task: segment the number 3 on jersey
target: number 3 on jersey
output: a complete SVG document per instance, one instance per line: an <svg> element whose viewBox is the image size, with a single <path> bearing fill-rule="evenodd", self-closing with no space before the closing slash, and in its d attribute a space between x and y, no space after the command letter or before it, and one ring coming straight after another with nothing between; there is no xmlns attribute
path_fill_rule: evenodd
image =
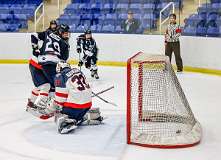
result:
<svg viewBox="0 0 221 160"><path fill-rule="evenodd" d="M89 83L88 85L85 81L85 80L84 76L81 74L77 75L74 75L71 79L71 81L74 87L75 87L80 91L82 91L86 89L90 89Z"/></svg>

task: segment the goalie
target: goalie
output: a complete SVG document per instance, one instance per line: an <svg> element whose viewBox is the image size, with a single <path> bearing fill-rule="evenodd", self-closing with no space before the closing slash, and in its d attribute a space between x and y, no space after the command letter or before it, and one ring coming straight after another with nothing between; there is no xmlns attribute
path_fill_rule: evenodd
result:
<svg viewBox="0 0 221 160"><path fill-rule="evenodd" d="M55 78L55 98L51 100L48 104L45 104L45 108L38 108L37 112L39 113L39 117L43 119L49 118L55 114L55 120L57 127L58 132L62 134L68 133L72 131L77 128L79 124L90 125L101 124L103 119L100 115L99 108L91 109L92 103L92 96L91 98L92 92L90 86L87 82L82 72L76 68L71 68L69 64L64 62L58 62L56 69L57 74Z"/></svg>
<svg viewBox="0 0 221 160"><path fill-rule="evenodd" d="M91 77L93 77L97 79L99 79L98 72L97 63L97 59L98 49L95 41L92 37L92 33L91 30L86 30L83 35L78 36L77 41L77 52L79 55L79 62L78 66L80 67L84 64L87 69L90 69L91 73ZM83 57L82 59L80 55L83 50Z"/></svg>

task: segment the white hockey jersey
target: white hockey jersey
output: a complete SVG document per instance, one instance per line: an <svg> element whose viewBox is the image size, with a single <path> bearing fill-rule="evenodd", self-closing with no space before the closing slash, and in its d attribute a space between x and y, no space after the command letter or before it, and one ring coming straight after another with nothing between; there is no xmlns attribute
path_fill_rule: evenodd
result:
<svg viewBox="0 0 221 160"><path fill-rule="evenodd" d="M56 103L60 106L65 107L82 109L85 108L90 108L92 105L92 98L91 96L92 92L90 87L88 83L87 82L85 77L81 71L75 68L71 69L69 68L65 68L60 72L62 73L57 74L55 78L55 103Z"/></svg>

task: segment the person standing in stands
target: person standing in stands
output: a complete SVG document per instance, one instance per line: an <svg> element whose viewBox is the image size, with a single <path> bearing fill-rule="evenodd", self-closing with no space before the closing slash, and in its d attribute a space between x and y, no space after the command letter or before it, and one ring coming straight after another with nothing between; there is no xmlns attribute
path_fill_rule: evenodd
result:
<svg viewBox="0 0 221 160"><path fill-rule="evenodd" d="M126 16L129 17L125 20L123 22L121 25L122 29L123 27L124 33L134 34L137 33L138 29L139 29L140 23L138 20L133 17L133 13L132 11L128 11L128 15Z"/></svg>
<svg viewBox="0 0 221 160"><path fill-rule="evenodd" d="M179 38L181 35L181 31L180 27L176 22L176 15L174 14L170 14L169 19L169 24L166 30L165 37L165 55L168 56L169 56L171 62L172 54L174 52L176 64L177 66L177 72L182 72L183 70L183 64L180 52L180 45Z"/></svg>

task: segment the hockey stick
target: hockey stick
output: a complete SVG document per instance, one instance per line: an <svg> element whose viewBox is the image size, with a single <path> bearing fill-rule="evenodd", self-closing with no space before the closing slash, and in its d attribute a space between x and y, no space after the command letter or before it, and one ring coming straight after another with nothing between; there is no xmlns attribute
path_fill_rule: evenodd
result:
<svg viewBox="0 0 221 160"><path fill-rule="evenodd" d="M110 104L114 106L118 106L116 104L106 100L101 97L93 92L92 91L93 96L95 96L106 103Z"/></svg>
<svg viewBox="0 0 221 160"><path fill-rule="evenodd" d="M79 63L81 60L81 56L82 50L80 54L79 52ZM86 30L84 26L80 26L83 28L84 32L86 31ZM81 64L79 67L79 68L81 72ZM81 48L81 45L80 46Z"/></svg>
<svg viewBox="0 0 221 160"><path fill-rule="evenodd" d="M96 94L94 93L95 94L91 96L94 97L108 91L114 88L114 86L112 86L108 88L97 93Z"/></svg>
<svg viewBox="0 0 221 160"><path fill-rule="evenodd" d="M82 53L79 53L79 62L81 61L81 57L80 54ZM81 72L81 65L79 65L79 68Z"/></svg>

